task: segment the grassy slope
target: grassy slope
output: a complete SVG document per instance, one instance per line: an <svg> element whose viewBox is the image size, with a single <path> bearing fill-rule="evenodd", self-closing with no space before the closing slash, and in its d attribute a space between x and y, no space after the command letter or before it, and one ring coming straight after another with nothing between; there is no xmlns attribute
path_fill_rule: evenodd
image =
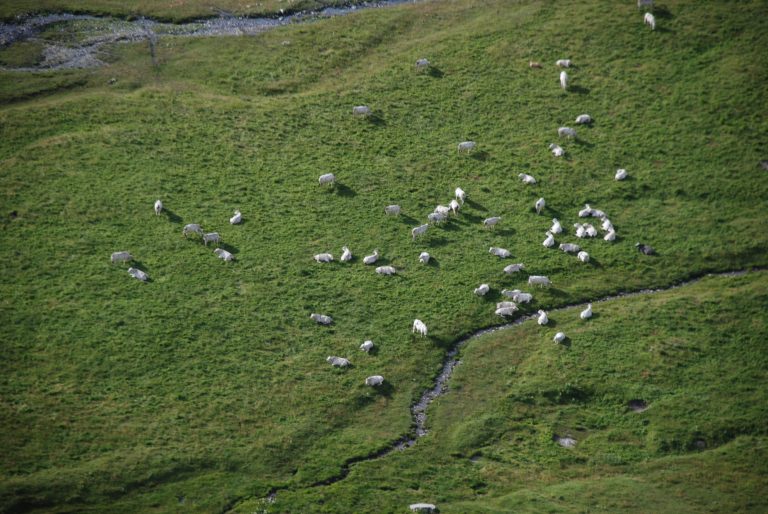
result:
<svg viewBox="0 0 768 514"><path fill-rule="evenodd" d="M434 2L282 29L248 39L161 40L159 69L151 68L145 45L118 46L112 67L63 76L3 74L0 148L3 214L17 209L19 219L4 218L0 252L10 278L2 287L2 446L8 449L2 468L3 505L76 505L80 510L110 502L115 510L167 510L182 498L186 508L210 512L239 497L263 495L272 484L307 484L335 474L344 459L380 448L409 428L408 404L430 381L447 346L462 334L497 322L489 302L474 298L470 289L487 280L496 290L521 284L524 277L504 277L486 247L504 245L533 272L551 275L557 287L537 294L537 307L559 305L624 289L666 284L704 271L766 264L766 235L754 229L766 199L758 137L766 130L764 71L758 50L766 44L760 3L701 7L687 2L672 3L656 34L643 29L633 7L504 3ZM570 224L585 200L609 213L622 238L615 244L586 241L594 266L539 246L552 215ZM407 231L438 203L445 203L458 184L474 199L460 219L413 245ZM322 250L337 253L345 243L359 256L377 247L403 274L388 281L361 265L315 265L309 256ZM202 247L178 237L183 221L220 231L240 261L226 266ZM598 122L582 132L585 144L568 144L569 160L556 160L545 150L557 127L588 111ZM558 90L555 69L528 71L529 57L550 63L564 55L557 38L568 34L568 54L581 66L571 73L581 92L565 95ZM107 261L110 251L130 249L155 281L140 285ZM394 390L379 396L361 385L364 376L382 372ZM75 92L22 101L50 87L50 80L75 81ZM481 142L481 158L455 156L455 143L469 137ZM355 368L346 372L331 371L322 360L329 354L351 355ZM408 328L414 316L426 320L434 337L427 341L410 338ZM374 123L351 119L351 105L369 103L379 116ZM426 51L439 72L415 77L411 64ZM343 183L334 192L317 189L316 176L333 170ZM338 320L333 328L317 328L306 319L311 311L328 312ZM642 259L631 247L636 240L651 241L662 256ZM492 234L479 229L479 220L491 214L503 214L505 223ZM376 356L359 356L355 346L370 337L382 348ZM526 189L513 178L520 171L532 171L541 185ZM150 204L160 196L174 215L155 219ZM400 202L407 217L384 219L382 206ZM541 218L530 212L534 200L543 194L551 207ZM225 219L239 206L247 219L242 227L229 227ZM435 266L418 267L415 258L425 248L437 257ZM611 177L618 166L626 167L634 179L616 184ZM596 12L603 30L594 30Z"/></svg>

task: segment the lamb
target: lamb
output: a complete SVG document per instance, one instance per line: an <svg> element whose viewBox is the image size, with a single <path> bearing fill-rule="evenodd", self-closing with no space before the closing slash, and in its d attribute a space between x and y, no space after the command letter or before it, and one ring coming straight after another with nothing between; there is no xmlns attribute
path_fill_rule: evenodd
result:
<svg viewBox="0 0 768 514"><path fill-rule="evenodd" d="M543 241L542 245L548 248L552 248L555 244L555 240L553 235L551 231L547 231L546 234L547 238Z"/></svg>
<svg viewBox="0 0 768 514"><path fill-rule="evenodd" d="M575 244L569 243L564 243L559 245L559 249L567 253L576 253L580 251L581 250L579 246Z"/></svg>
<svg viewBox="0 0 768 514"><path fill-rule="evenodd" d="M128 272L131 276L143 282L147 282L149 278L147 274L141 270L131 267L129 267Z"/></svg>
<svg viewBox="0 0 768 514"><path fill-rule="evenodd" d="M363 263L367 265L369 265L373 264L377 261L379 256L379 252L376 248L373 253L373 254L365 256L363 259Z"/></svg>
<svg viewBox="0 0 768 514"><path fill-rule="evenodd" d="M185 238L191 233L196 233L200 235L201 236L203 235L203 231L200 225L198 224L188 224L183 227L183 232L182 230L183 235Z"/></svg>
<svg viewBox="0 0 768 514"><path fill-rule="evenodd" d="M559 67L564 68L568 68L572 65L572 61L569 59L561 59L556 61L556 65Z"/></svg>
<svg viewBox="0 0 768 514"><path fill-rule="evenodd" d="M535 203L535 208L537 215L538 213L539 215L546 205L545 199L543 198L539 198Z"/></svg>
<svg viewBox="0 0 768 514"><path fill-rule="evenodd" d="M503 317L510 316L514 315L514 312L518 309L515 307L506 307L502 308L498 308L495 310L495 314Z"/></svg>
<svg viewBox="0 0 768 514"><path fill-rule="evenodd" d="M490 247L489 252L490 253L501 258L507 258L511 256L511 252L508 250L503 248L495 247Z"/></svg>
<svg viewBox="0 0 768 514"><path fill-rule="evenodd" d="M319 183L322 187L322 185L331 184L331 185L335 184L335 175L332 173L326 173L328 174L324 174L319 177Z"/></svg>
<svg viewBox="0 0 768 514"><path fill-rule="evenodd" d="M351 252L347 246L343 246L342 249L342 254L340 258L341 263L342 262L347 262L351 261L352 257L352 253Z"/></svg>
<svg viewBox="0 0 768 514"><path fill-rule="evenodd" d="M423 235L427 230L430 226L428 224L424 224L416 227L412 229L411 234L412 232L412 237L414 240L419 236Z"/></svg>
<svg viewBox="0 0 768 514"><path fill-rule="evenodd" d="M508 274L519 272L525 268L524 264L522 263L518 263L514 264L511 264L507 266L503 269L504 272Z"/></svg>
<svg viewBox="0 0 768 514"><path fill-rule="evenodd" d="M160 215L163 209L163 204L162 202L159 198L154 204L154 211L156 215Z"/></svg>
<svg viewBox="0 0 768 514"><path fill-rule="evenodd" d="M530 303L534 297L529 293L523 293L518 289L512 290L502 289L502 295L512 298L512 300L518 303Z"/></svg>
<svg viewBox="0 0 768 514"><path fill-rule="evenodd" d="M352 112L353 110L353 115L361 117L367 117L371 116L372 112L372 111L369 106L361 105L359 106L354 106Z"/></svg>
<svg viewBox="0 0 768 514"><path fill-rule="evenodd" d="M129 252L125 251L118 251L120 252L115 252L111 254L111 263L120 262L127 262L133 260L133 257Z"/></svg>
<svg viewBox="0 0 768 514"><path fill-rule="evenodd" d="M487 294L489 292L490 288L488 284L481 284L481 285L474 289L474 294L478 295L479 296L483 296Z"/></svg>
<svg viewBox="0 0 768 514"><path fill-rule="evenodd" d="M592 118L589 114L582 114L578 116L577 117L575 121L576 124L588 124L592 123L593 119Z"/></svg>
<svg viewBox="0 0 768 514"><path fill-rule="evenodd" d="M214 253L221 259L228 262L234 260L234 255L229 252L225 250L220 248L216 248L215 250L214 248Z"/></svg>
<svg viewBox="0 0 768 514"><path fill-rule="evenodd" d="M554 234L558 234L562 233L562 228L561 224L557 218L553 218L552 221L553 222L552 226L549 230Z"/></svg>
<svg viewBox="0 0 768 514"><path fill-rule="evenodd" d="M537 319L537 323L541 326L543 326L547 324L549 320L547 315L545 311L543 310L538 310L539 317L538 315Z"/></svg>
<svg viewBox="0 0 768 514"><path fill-rule="evenodd" d="M546 276L531 275L528 279L528 285L531 286L535 285L544 286L550 286L552 281Z"/></svg>
<svg viewBox="0 0 768 514"><path fill-rule="evenodd" d="M423 264L428 264L429 261L431 257L429 253L427 252L421 252L419 256L419 262Z"/></svg>
<svg viewBox="0 0 768 514"><path fill-rule="evenodd" d="M368 354L374 347L374 342L370 340L365 340L360 346L360 350L364 351Z"/></svg>
<svg viewBox="0 0 768 514"><path fill-rule="evenodd" d="M401 211L401 207L398 205L389 205L384 208L386 214L389 215L395 215L395 216L399 215Z"/></svg>
<svg viewBox="0 0 768 514"><path fill-rule="evenodd" d="M332 324L333 320L330 316L320 314L312 313L309 318L319 324L326 325Z"/></svg>
<svg viewBox="0 0 768 514"><path fill-rule="evenodd" d="M577 257L580 261L584 263L588 263L590 259L590 258L589 254L585 251L580 251L577 255Z"/></svg>
<svg viewBox="0 0 768 514"><path fill-rule="evenodd" d="M549 148L552 152L555 157L560 157L564 156L565 152L563 148L556 144L553 143L549 145Z"/></svg>
<svg viewBox="0 0 768 514"><path fill-rule="evenodd" d="M221 238L219 234L215 232L211 233L207 233L203 234L202 238L204 243L206 246L210 242L216 243L217 244L221 242Z"/></svg>
<svg viewBox="0 0 768 514"><path fill-rule="evenodd" d="M333 356L328 356L326 360L329 363L334 367L348 367L350 364L349 360L345 358Z"/></svg>
<svg viewBox="0 0 768 514"><path fill-rule="evenodd" d="M392 266L380 266L382 267L377 267L375 270L377 274L383 275L387 275L387 276L396 274L396 269Z"/></svg>
<svg viewBox="0 0 768 514"><path fill-rule="evenodd" d="M501 217L491 217L483 220L483 225L487 227L493 228L501 219Z"/></svg>
<svg viewBox="0 0 768 514"><path fill-rule="evenodd" d="M461 152L468 153L475 149L476 145L476 142L472 141L463 141L465 142L460 142L458 145L458 152L461 153Z"/></svg>
<svg viewBox="0 0 768 514"><path fill-rule="evenodd" d="M635 245L639 252L643 253L645 255L653 255L655 252L654 248L648 245L643 244L639 242Z"/></svg>
<svg viewBox="0 0 768 514"><path fill-rule="evenodd" d="M455 190L455 198L463 205L467 196L466 192L462 189L462 188L458 187Z"/></svg>
<svg viewBox="0 0 768 514"><path fill-rule="evenodd" d="M558 128L558 136L561 137L565 137L573 139L575 139L577 136L575 129L568 127L562 127Z"/></svg>
<svg viewBox="0 0 768 514"><path fill-rule="evenodd" d="M242 215L240 211L235 209L234 214L230 219L229 221L231 225L240 224L242 220Z"/></svg>
<svg viewBox="0 0 768 514"><path fill-rule="evenodd" d="M565 91L567 91L569 78L568 75L564 70L560 74L560 82L561 88Z"/></svg>
<svg viewBox="0 0 768 514"><path fill-rule="evenodd" d="M562 343L566 338L565 334L562 332L557 332L553 339L555 343Z"/></svg>
<svg viewBox="0 0 768 514"><path fill-rule="evenodd" d="M416 70L419 71L423 71L429 68L430 66L430 61L425 58L421 58L416 61L415 66Z"/></svg>
<svg viewBox="0 0 768 514"><path fill-rule="evenodd" d="M449 207L451 211L454 215L457 215L459 210L460 210L461 206L457 200L453 199L450 202Z"/></svg>
<svg viewBox="0 0 768 514"><path fill-rule="evenodd" d="M581 320L586 320L592 317L592 304L590 303L585 310L581 311L580 316Z"/></svg>
<svg viewBox="0 0 768 514"><path fill-rule="evenodd" d="M418 319L415 319L413 323L412 329L412 333L418 333L422 336L427 336L428 332L427 325L426 327L425 323Z"/></svg>
<svg viewBox="0 0 768 514"><path fill-rule="evenodd" d="M626 179L628 175L626 169L617 169L616 173L615 174L615 180L620 181L621 181Z"/></svg>
<svg viewBox="0 0 768 514"><path fill-rule="evenodd" d="M320 253L322 254L318 254L314 255L314 260L319 263L326 263L331 262L334 260L332 255L329 253Z"/></svg>
<svg viewBox="0 0 768 514"><path fill-rule="evenodd" d="M379 375L373 375L375 376L370 376L365 379L365 385L370 386L378 386L384 383L384 377Z"/></svg>
<svg viewBox="0 0 768 514"><path fill-rule="evenodd" d="M651 30L655 30L656 24L655 16L651 13L650 12L646 12L644 16L644 24L651 26Z"/></svg>
<svg viewBox="0 0 768 514"><path fill-rule="evenodd" d="M610 229L603 239L606 241L610 242L615 241L616 237L616 232L612 229Z"/></svg>
<svg viewBox="0 0 768 514"><path fill-rule="evenodd" d="M521 173L517 175L522 181L523 183L533 185L537 183L536 179L532 176L524 173Z"/></svg>

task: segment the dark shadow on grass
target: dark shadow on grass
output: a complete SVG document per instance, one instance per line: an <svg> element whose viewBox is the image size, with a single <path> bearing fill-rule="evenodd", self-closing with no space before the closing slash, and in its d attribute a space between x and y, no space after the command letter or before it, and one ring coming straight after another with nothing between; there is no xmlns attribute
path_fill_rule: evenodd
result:
<svg viewBox="0 0 768 514"><path fill-rule="evenodd" d="M413 225L418 224L418 221L414 218L408 215L401 214L400 217L401 222L408 225Z"/></svg>
<svg viewBox="0 0 768 514"><path fill-rule="evenodd" d="M368 120L370 124L376 127L385 127L387 124L385 119L378 113L375 113L369 117Z"/></svg>
<svg viewBox="0 0 768 514"><path fill-rule="evenodd" d="M548 317L548 322L545 326L548 328L555 328L558 326L558 322L557 321L553 319Z"/></svg>
<svg viewBox="0 0 768 514"><path fill-rule="evenodd" d="M547 291L552 296L556 298L560 298L566 297L570 296L564 291L555 287L549 287Z"/></svg>
<svg viewBox="0 0 768 514"><path fill-rule="evenodd" d="M394 386L389 381L385 379L383 383L379 386L375 386L372 388L375 394L379 396L383 396L390 399L395 390Z"/></svg>
<svg viewBox="0 0 768 514"><path fill-rule="evenodd" d="M461 216L465 222L465 223L470 224L475 224L480 225L484 219L482 216L480 216L473 214L465 213Z"/></svg>
<svg viewBox="0 0 768 514"><path fill-rule="evenodd" d="M566 336L564 340L560 343L555 343L570 349L572 342L570 337Z"/></svg>
<svg viewBox="0 0 768 514"><path fill-rule="evenodd" d="M480 151L472 152L470 155L471 158L480 161L485 161L489 159L490 155L488 152L484 151Z"/></svg>
<svg viewBox="0 0 768 514"><path fill-rule="evenodd" d="M438 68L433 66L431 66L428 71L428 75L434 78L443 78L444 76L444 72Z"/></svg>
<svg viewBox="0 0 768 514"><path fill-rule="evenodd" d="M164 208L162 212L163 212L169 221L173 223L180 223L182 222L182 218L172 211L170 209Z"/></svg>
<svg viewBox="0 0 768 514"><path fill-rule="evenodd" d="M654 17L661 19L671 19L674 17L667 7L663 6L657 6L659 5L653 7L653 11Z"/></svg>
<svg viewBox="0 0 768 514"><path fill-rule="evenodd" d="M592 256L590 256L590 260L589 262L590 266L592 266L598 269L602 269L604 267L603 266L598 259L597 259Z"/></svg>
<svg viewBox="0 0 768 514"><path fill-rule="evenodd" d="M130 266L128 267L132 267L140 270L146 273L148 273L148 269L145 264L141 261L136 260L132 260Z"/></svg>
<svg viewBox="0 0 768 514"><path fill-rule="evenodd" d="M595 144L585 140L578 138L574 140L574 144L588 148L594 148Z"/></svg>
<svg viewBox="0 0 768 514"><path fill-rule="evenodd" d="M485 212L487 212L487 210L483 205L478 202L471 199L472 198L469 198L465 199L465 204L470 206L475 209Z"/></svg>
<svg viewBox="0 0 768 514"><path fill-rule="evenodd" d="M446 238L440 237L432 237L434 238L430 238L429 242L427 244L431 247L438 247L445 246L450 243L449 242Z"/></svg>
<svg viewBox="0 0 768 514"><path fill-rule="evenodd" d="M225 250L230 253L235 254L239 253L239 249L236 247L230 244L222 242L221 242L216 246L221 249Z"/></svg>
<svg viewBox="0 0 768 514"><path fill-rule="evenodd" d="M571 85L573 86L569 86L568 91L573 93L580 94L589 94L590 90L590 89L587 88L579 85Z"/></svg>
<svg viewBox="0 0 768 514"><path fill-rule="evenodd" d="M440 268L440 263L438 259L433 256L430 256L430 259L426 266L431 267Z"/></svg>
<svg viewBox="0 0 768 514"><path fill-rule="evenodd" d="M356 192L349 187L340 182L336 182L335 191L337 195L344 197L352 197L356 196Z"/></svg>
<svg viewBox="0 0 768 514"><path fill-rule="evenodd" d="M516 230L512 228L496 228L498 229L490 230L491 233L504 237L516 235Z"/></svg>

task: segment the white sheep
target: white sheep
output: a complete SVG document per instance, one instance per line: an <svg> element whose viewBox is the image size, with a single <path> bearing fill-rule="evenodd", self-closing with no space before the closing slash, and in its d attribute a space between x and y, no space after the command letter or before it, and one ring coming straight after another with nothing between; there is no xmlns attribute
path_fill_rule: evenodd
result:
<svg viewBox="0 0 768 514"><path fill-rule="evenodd" d="M328 356L326 360L329 363L334 367L348 367L350 364L349 360L345 358L334 356Z"/></svg>
<svg viewBox="0 0 768 514"><path fill-rule="evenodd" d="M371 116L372 112L372 111L369 106L363 105L359 105L361 106L354 106L353 109L353 115L363 117L367 117Z"/></svg>
<svg viewBox="0 0 768 514"><path fill-rule="evenodd" d="M451 211L454 215L457 215L459 210L460 210L461 206L457 200L453 198L450 202L449 207Z"/></svg>
<svg viewBox="0 0 768 514"><path fill-rule="evenodd" d="M242 215L240 211L235 209L234 214L230 219L229 221L231 225L240 224L242 220Z"/></svg>
<svg viewBox="0 0 768 514"><path fill-rule="evenodd" d="M528 279L528 285L531 286L535 285L544 286L551 286L551 280L546 276L531 275Z"/></svg>
<svg viewBox="0 0 768 514"><path fill-rule="evenodd" d="M449 215L438 212L433 212L428 214L428 222L431 223L438 224L447 220Z"/></svg>
<svg viewBox="0 0 768 514"><path fill-rule="evenodd" d="M590 258L589 254L585 251L580 251L577 255L577 257L580 261L584 263L588 263L590 259Z"/></svg>
<svg viewBox="0 0 768 514"><path fill-rule="evenodd" d="M585 204L585 207L578 212L578 216L581 217L589 217L591 216L593 211L589 204Z"/></svg>
<svg viewBox="0 0 768 514"><path fill-rule="evenodd" d="M532 176L528 174L523 173L519 173L518 176L522 181L522 182L526 184L533 185L537 183L536 179Z"/></svg>
<svg viewBox="0 0 768 514"><path fill-rule="evenodd" d="M421 252L418 259L420 263L424 264L428 264L429 261L431 257L429 253L427 252Z"/></svg>
<svg viewBox="0 0 768 514"><path fill-rule="evenodd" d="M377 261L379 256L379 252L376 248L373 253L373 254L365 256L363 259L363 263L367 265L369 265L373 264Z"/></svg>
<svg viewBox="0 0 768 514"><path fill-rule="evenodd" d="M143 282L147 282L149 278L147 274L141 270L131 267L127 270L127 271L131 276Z"/></svg>
<svg viewBox="0 0 768 514"><path fill-rule="evenodd" d="M314 260L319 263L326 263L331 262L334 260L332 254L328 253L322 253L314 255Z"/></svg>
<svg viewBox="0 0 768 514"><path fill-rule="evenodd" d="M412 333L418 333L422 336L427 336L428 332L428 331L427 327L425 323L418 319L415 319L412 326Z"/></svg>
<svg viewBox="0 0 768 514"><path fill-rule="evenodd" d="M459 153L463 152L468 153L475 149L476 145L476 142L472 141L465 141L459 143L457 148Z"/></svg>
<svg viewBox="0 0 768 514"><path fill-rule="evenodd" d="M615 241L616 237L616 232L612 229L607 232L603 239L606 241L610 242Z"/></svg>
<svg viewBox="0 0 768 514"><path fill-rule="evenodd" d="M312 313L309 318L319 324L328 325L332 323L333 319L329 316L320 314Z"/></svg>
<svg viewBox="0 0 768 514"><path fill-rule="evenodd" d="M352 253L351 252L347 246L343 246L342 249L342 253L340 259L341 262L347 262L351 261L352 257Z"/></svg>
<svg viewBox="0 0 768 514"><path fill-rule="evenodd" d="M363 352L369 353L374 347L374 342L370 340L365 340L360 346L360 350L365 351Z"/></svg>
<svg viewBox="0 0 768 514"><path fill-rule="evenodd" d="M511 264L503 268L503 271L508 274L515 273L519 272L525 268L524 264L522 263L514 263L516 264Z"/></svg>
<svg viewBox="0 0 768 514"><path fill-rule="evenodd" d="M389 205L384 208L386 214L389 215L395 215L395 216L399 215L401 211L401 207L398 205Z"/></svg>
<svg viewBox="0 0 768 514"><path fill-rule="evenodd" d="M129 252L125 251L118 251L120 252L115 252L111 254L111 263L122 262L127 262L133 260L133 256Z"/></svg>
<svg viewBox="0 0 768 514"><path fill-rule="evenodd" d="M163 209L163 204L162 202L159 198L154 204L154 211L156 215L160 215Z"/></svg>
<svg viewBox="0 0 768 514"><path fill-rule="evenodd" d="M200 225L198 224L188 224L183 227L183 229L182 233L185 238L191 233L196 233L200 235L201 236L203 235L203 231Z"/></svg>
<svg viewBox="0 0 768 514"><path fill-rule="evenodd" d="M568 75L564 70L560 74L560 82L561 88L565 91L567 91L569 78Z"/></svg>
<svg viewBox="0 0 768 514"><path fill-rule="evenodd" d="M576 124L588 124L592 123L593 119L592 118L589 114L582 114L578 116L577 117L575 121Z"/></svg>
<svg viewBox="0 0 768 514"><path fill-rule="evenodd" d="M490 289L489 285L484 283L474 289L474 294L479 295L477 296L482 296L486 295L489 291Z"/></svg>
<svg viewBox="0 0 768 514"><path fill-rule="evenodd" d="M463 205L467 196L466 192L462 189L462 188L458 187L455 190L455 198Z"/></svg>
<svg viewBox="0 0 768 514"><path fill-rule="evenodd" d="M451 210L450 206L441 205L437 205L433 212L440 214L446 215L447 216L451 211Z"/></svg>
<svg viewBox="0 0 768 514"><path fill-rule="evenodd" d="M331 184L335 184L335 175L332 173L328 173L321 175L319 178L319 183L322 187L322 185Z"/></svg>
<svg viewBox="0 0 768 514"><path fill-rule="evenodd" d="M565 152L563 148L558 145L554 143L553 143L549 145L549 148L552 152L554 156L559 157L560 157L564 156Z"/></svg>
<svg viewBox="0 0 768 514"><path fill-rule="evenodd" d="M502 291L502 295L512 298L512 300L518 303L530 303L534 297L529 293L524 293L518 289L511 290L504 289Z"/></svg>
<svg viewBox="0 0 768 514"><path fill-rule="evenodd" d="M564 68L568 68L572 65L572 61L569 59L561 59L556 61L556 65L559 67Z"/></svg>
<svg viewBox="0 0 768 514"><path fill-rule="evenodd" d="M409 509L413 512L428 514L432 514L437 512L437 508L434 504L426 503L416 503L409 505Z"/></svg>
<svg viewBox="0 0 768 514"><path fill-rule="evenodd" d="M497 302L496 307L497 309L504 308L512 308L517 309L517 305L512 301L503 301L501 302Z"/></svg>
<svg viewBox="0 0 768 514"><path fill-rule="evenodd" d="M644 24L651 26L651 30L655 30L656 26L656 22L655 17L652 13L648 12L646 12L644 16Z"/></svg>
<svg viewBox="0 0 768 514"><path fill-rule="evenodd" d="M220 248L216 248L215 250L214 248L214 254L216 254L218 258L222 259L229 262L234 260L234 255L229 252L225 250Z"/></svg>
<svg viewBox="0 0 768 514"><path fill-rule="evenodd" d="M559 332L554 336L553 341L556 343L562 343L566 338L565 334L563 332Z"/></svg>
<svg viewBox="0 0 768 514"><path fill-rule="evenodd" d="M421 58L416 61L415 66L416 70L419 71L423 71L429 68L430 66L430 61L425 58Z"/></svg>
<svg viewBox="0 0 768 514"><path fill-rule="evenodd" d="M392 266L380 266L382 267L377 267L375 270L376 273L382 275L387 275L387 276L396 274L396 269Z"/></svg>
<svg viewBox="0 0 768 514"><path fill-rule="evenodd" d="M606 217L604 217L601 221L601 226L602 230L606 231L610 231L615 229L611 221Z"/></svg>
<svg viewBox="0 0 768 514"><path fill-rule="evenodd" d="M370 386L378 386L384 383L384 377L379 375L373 375L375 376L370 376L365 379L365 385Z"/></svg>
<svg viewBox="0 0 768 514"><path fill-rule="evenodd" d="M558 136L561 137L565 137L573 139L575 139L577 136L576 130L570 127L561 127L559 128L558 129Z"/></svg>
<svg viewBox="0 0 768 514"><path fill-rule="evenodd" d="M576 229L575 233L576 237L581 238L585 237L585 230L584 225L579 223L575 223L574 226Z"/></svg>
<svg viewBox="0 0 768 514"><path fill-rule="evenodd" d="M615 180L620 181L621 181L626 179L628 175L626 169L617 169L616 173L615 174Z"/></svg>
<svg viewBox="0 0 768 514"><path fill-rule="evenodd" d="M556 243L553 235L551 231L547 231L546 234L547 238L543 241L542 245L548 248L549 248L553 247Z"/></svg>
<svg viewBox="0 0 768 514"><path fill-rule="evenodd" d="M637 6L639 9L645 7L647 7L651 9L653 8L653 0L637 0Z"/></svg>
<svg viewBox="0 0 768 514"><path fill-rule="evenodd" d="M585 234L587 237L596 237L597 235L597 231L593 225L589 224L585 224L584 226Z"/></svg>
<svg viewBox="0 0 768 514"><path fill-rule="evenodd" d="M496 226L495 225L499 223L501 219L501 217L491 217L483 220L483 222L482 222L484 226L492 228Z"/></svg>
<svg viewBox="0 0 768 514"><path fill-rule="evenodd" d="M204 243L206 246L210 242L216 243L217 244L221 242L221 237L218 233L214 232L210 233L207 233L203 234L202 238Z"/></svg>
<svg viewBox="0 0 768 514"><path fill-rule="evenodd" d="M543 310L538 310L538 312L537 323L542 326L547 324L549 320L548 319L547 313Z"/></svg>
<svg viewBox="0 0 768 514"><path fill-rule="evenodd" d="M551 226L550 231L554 234L558 234L562 233L563 229L561 224L557 218L553 218L552 221L552 228Z"/></svg>
<svg viewBox="0 0 768 514"><path fill-rule="evenodd" d="M564 243L559 245L559 249L567 253L576 253L580 251L581 250L579 246L575 244L569 243Z"/></svg>
<svg viewBox="0 0 768 514"><path fill-rule="evenodd" d="M424 224L416 227L412 229L411 234L412 232L412 237L414 240L419 236L423 235L427 230L430 226L428 224Z"/></svg>
<svg viewBox="0 0 768 514"><path fill-rule="evenodd" d="M546 205L545 199L544 198L540 198L536 201L534 206L537 214L540 214Z"/></svg>
<svg viewBox="0 0 768 514"><path fill-rule="evenodd" d="M489 249L489 253L490 253L501 258L507 258L511 256L511 252L508 250L503 248L497 247L490 247Z"/></svg>
<svg viewBox="0 0 768 514"><path fill-rule="evenodd" d="M591 318L593 313L592 312L592 304L590 303L585 310L581 311L580 316L581 319L584 320Z"/></svg>
<svg viewBox="0 0 768 514"><path fill-rule="evenodd" d="M495 314L503 317L510 316L514 315L514 314L517 309L516 307L506 307L502 308L498 308L495 310Z"/></svg>

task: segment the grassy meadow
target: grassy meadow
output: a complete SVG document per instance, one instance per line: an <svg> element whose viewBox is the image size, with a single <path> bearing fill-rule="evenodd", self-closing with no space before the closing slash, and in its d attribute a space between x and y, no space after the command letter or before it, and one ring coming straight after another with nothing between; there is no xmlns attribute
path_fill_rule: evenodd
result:
<svg viewBox="0 0 768 514"><path fill-rule="evenodd" d="M645 27L634 3L435 0L276 29L250 38L160 38L154 66L146 43L114 45L103 68L31 73L0 71L0 253L6 278L0 286L0 447L0 510L12 512L253 512L402 512L410 501L438 499L442 512L575 511L699 511L754 511L765 472L765 275L707 280L667 293L608 304L585 326L565 310L552 318L574 334L571 349L557 347L532 324L473 343L464 350L451 392L429 410L431 434L407 451L353 467L349 478L326 488L309 486L337 475L347 461L378 451L411 430L409 407L431 383L449 347L466 334L502 322L492 311L502 288L523 288L528 273L550 276L553 288L533 291L535 302L521 310L553 309L622 291L669 285L707 273L768 265L765 206L768 196L765 171L758 166L768 130L765 2L663 2L655 33ZM617 230L618 241L577 240L570 228L585 202L607 212ZM414 242L409 233L438 204L447 204L458 185L470 195L459 217ZM198 241L180 236L186 222L219 232L237 261L225 264ZM555 216L569 232L556 241L580 243L593 257L589 265L540 243ZM546 148L582 112L596 119L558 160ZM129 250L152 280L141 284L108 259L116 251ZM361 260L376 247L399 275L381 278ZM572 92L560 91L555 59L573 58ZM311 255L330 251L337 259L346 244L356 257L352 263L316 264ZM627 415L624 403L637 395L651 402L647 413ZM567 451L551 441L553 432L570 431L580 444ZM33 59L33 49L0 50L0 61ZM329 354L349 357L353 367L336 371L324 361ZM387 388L376 392L362 383L372 373L386 376ZM475 154L457 155L455 144L468 138L479 142ZM322 328L308 319L311 311L332 315L336 323ZM503 262L487 253L489 245L509 248L514 258ZM430 338L411 336L413 318L425 320ZM527 273L508 276L501 269L511 262L525 262ZM332 171L338 178L334 188L318 187L317 176ZM353 118L352 105L371 105L371 120ZM422 56L434 63L429 73L417 74L412 64ZM374 340L379 351L368 356L356 349L365 338ZM639 255L636 240L655 246L658 256ZM516 178L521 171L535 175L539 184L527 187ZM495 231L482 229L482 218L503 216ZM485 299L471 293L482 281L493 287ZM401 217L385 217L383 206L401 204ZM260 500L274 487L282 489L273 505ZM243 211L243 225L227 223L235 208ZM435 259L425 267L416 258L426 249ZM161 217L151 211L157 197L167 206ZM618 167L629 170L628 181L612 180ZM541 216L532 209L539 196L548 202ZM543 70L528 69L528 60L541 61Z"/></svg>

